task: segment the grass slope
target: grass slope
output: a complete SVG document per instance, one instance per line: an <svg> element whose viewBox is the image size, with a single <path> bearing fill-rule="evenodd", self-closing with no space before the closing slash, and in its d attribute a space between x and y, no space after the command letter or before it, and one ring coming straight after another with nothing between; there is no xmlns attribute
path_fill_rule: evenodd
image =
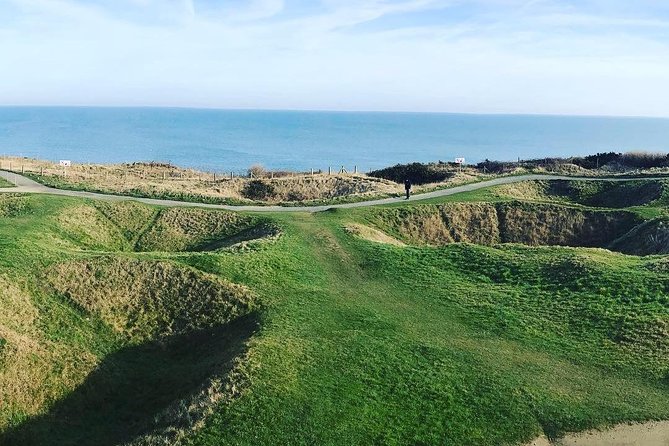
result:
<svg viewBox="0 0 669 446"><path fill-rule="evenodd" d="M90 205L85 201L51 197L29 197L26 204L30 212L0 219L0 276L15 290L0 296L0 382L18 388L0 403L0 444L38 444L48 437L51 444L120 444L149 431L156 414L175 402L189 400L210 376L223 376L234 367L234 380L222 390L228 397L218 399L202 428L180 439L185 445L327 444L449 444L488 445L520 444L545 431L549 436L627 421L669 418L669 268L663 257L634 257L599 249L546 246L448 244L444 246L397 246L367 241L346 228L374 223L379 211L363 209L315 214L276 214L271 217L284 234L274 242L243 251L137 253L110 248L131 245L126 233L145 234L158 214L151 208L137 212L155 217L147 225L127 224L103 231L110 239L102 259L82 233L64 231L63 212ZM109 269L88 276L94 281L67 281L66 274L48 274L65 265L100 265L167 262L170 268L215 282L240 284L253 292L259 331L239 318L232 325L178 334L165 344L160 338L162 325L146 324L150 339L129 343L127 336L115 329L118 313L89 311L81 283L93 283L98 297L105 286L123 291L114 302L142 308L127 282L106 279ZM460 199L475 201L496 194L489 189ZM27 354L5 354L19 349L18 338L27 340ZM45 271L59 289L43 283L36 271ZM200 313L217 317L215 306L205 306ZM151 314L173 316L172 306ZM161 281L158 277L144 282L155 288Z"/></svg>

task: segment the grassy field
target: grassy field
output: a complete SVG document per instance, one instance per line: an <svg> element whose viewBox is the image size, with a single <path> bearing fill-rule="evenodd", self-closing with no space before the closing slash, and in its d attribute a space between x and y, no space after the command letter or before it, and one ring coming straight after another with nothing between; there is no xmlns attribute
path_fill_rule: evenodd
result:
<svg viewBox="0 0 669 446"><path fill-rule="evenodd" d="M4 179L5 178L0 178L0 188L4 188L13 187L15 186L10 182Z"/></svg>
<svg viewBox="0 0 669 446"><path fill-rule="evenodd" d="M585 222L575 212L589 212L596 218L622 212L628 219L620 231L647 237L643 220L665 215L664 192L647 185L649 200L617 206L545 192L556 185L530 184L518 191L496 188L446 198L423 206L407 205L306 214L243 215L214 211L164 210L137 204L108 204L68 198L11 196L0 202L0 429L0 444L186 444L190 445L325 444L397 444L520 445L543 432L550 436L628 421L669 419L669 264L664 256L631 256L599 248L541 246L551 240L535 238L535 246L502 243L502 237L481 245L460 242L458 234L424 240L395 224L412 218L428 232L442 224L475 219L483 232L496 212L474 213L456 201L487 207L519 202L526 215L557 209L557 215L573 212L573 223ZM353 225L373 228L408 245L372 242L356 234L376 233L346 230Z"/></svg>

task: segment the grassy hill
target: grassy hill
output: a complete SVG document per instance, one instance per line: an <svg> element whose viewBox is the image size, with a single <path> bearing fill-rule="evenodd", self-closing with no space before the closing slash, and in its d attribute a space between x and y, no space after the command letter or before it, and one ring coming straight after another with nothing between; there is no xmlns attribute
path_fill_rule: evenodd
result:
<svg viewBox="0 0 669 446"><path fill-rule="evenodd" d="M312 214L240 214L199 210L162 209L136 204L116 204L43 196L0 196L0 444L148 444L229 445L252 444L430 444L487 445L522 444L545 431L549 436L627 421L669 419L669 264L664 256L634 256L601 248L636 247L640 254L656 253L652 237L664 228L657 221L667 214L662 197L643 184L652 199L628 201L629 191L606 192L624 205L577 199L577 195L547 193L564 185L529 185L525 189L542 192L529 197L500 187L422 204Z"/></svg>

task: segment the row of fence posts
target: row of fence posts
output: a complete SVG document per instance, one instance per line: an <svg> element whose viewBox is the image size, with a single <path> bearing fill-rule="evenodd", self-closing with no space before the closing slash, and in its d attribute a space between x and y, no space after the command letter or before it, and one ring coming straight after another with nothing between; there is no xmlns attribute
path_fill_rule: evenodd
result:
<svg viewBox="0 0 669 446"><path fill-rule="evenodd" d="M212 176L215 183L219 178L219 180L228 178L226 174L221 175L213 171ZM235 174L235 172L231 171L228 179L243 178L244 174ZM310 172L311 177L312 176L325 173L320 169L316 170L311 167ZM252 179L257 178L266 178L266 175L262 176L256 176L253 172L249 171L247 177ZM338 172L334 172L338 174L350 174L343 164ZM10 160L7 171L14 172L13 164ZM39 166L39 175L44 177L44 166ZM162 180L166 182L168 178L166 172L162 172ZM329 165L327 173L329 175L333 175L333 168ZM21 163L20 170L21 174L25 174L25 166ZM353 169L352 174L358 174L359 172L357 164ZM270 179L274 179L275 172L272 171L268 172ZM128 176L128 171L123 171L123 177L126 181ZM67 168L63 165L63 176L67 176ZM5 167L4 162L0 162L0 170L4 170ZM184 179L183 172L179 172L179 179ZM105 178L108 178L109 173L105 171ZM290 176L295 176L298 174L294 172ZM200 175L199 180L203 179Z"/></svg>

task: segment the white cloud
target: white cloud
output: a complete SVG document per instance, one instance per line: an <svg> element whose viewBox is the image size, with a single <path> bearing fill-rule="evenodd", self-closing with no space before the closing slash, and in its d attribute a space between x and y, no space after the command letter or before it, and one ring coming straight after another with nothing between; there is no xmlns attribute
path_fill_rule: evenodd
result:
<svg viewBox="0 0 669 446"><path fill-rule="evenodd" d="M506 0L473 1L455 0L324 0L315 9L283 0L260 0L230 3L224 8L203 0L118 0L114 3L67 0L11 0L13 9L0 6L0 14L12 14L0 27L0 57L5 65L0 72L0 104L165 105L274 108L360 109L441 111L669 115L669 93L664 85L669 75L669 46L664 35L668 18L648 6L630 13L622 3L590 1L584 6L552 0L534 1ZM356 26L386 19L391 25L374 30Z"/></svg>

